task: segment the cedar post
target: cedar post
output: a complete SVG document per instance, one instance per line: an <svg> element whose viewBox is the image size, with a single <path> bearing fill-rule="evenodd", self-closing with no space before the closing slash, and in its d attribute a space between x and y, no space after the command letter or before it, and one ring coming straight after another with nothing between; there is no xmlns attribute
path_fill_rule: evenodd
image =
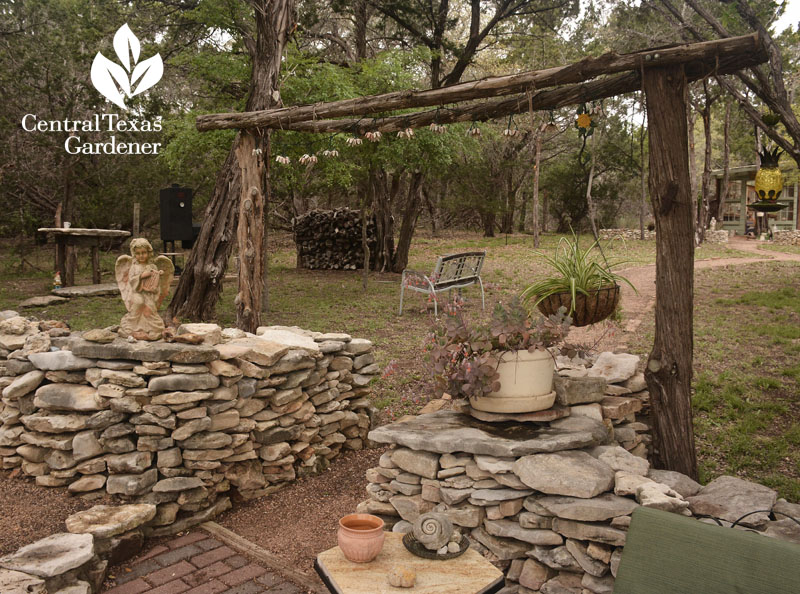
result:
<svg viewBox="0 0 800 594"><path fill-rule="evenodd" d="M692 420L691 391L693 348L693 316L694 226L692 197L690 191L686 113L687 97L687 83L683 65L648 68L644 70L643 83L646 95L650 153L649 186L657 234L655 330L654 345L648 361L645 376L650 393L657 465L666 469L682 472L696 480L698 476Z"/></svg>
<svg viewBox="0 0 800 594"><path fill-rule="evenodd" d="M264 162L254 134L243 130L236 151L236 156L241 172L241 191L237 235L239 258L239 281L238 294L235 301L237 308L237 328L254 333L260 324L260 315L262 304L263 270L264 255L262 251L264 203L262 185Z"/></svg>

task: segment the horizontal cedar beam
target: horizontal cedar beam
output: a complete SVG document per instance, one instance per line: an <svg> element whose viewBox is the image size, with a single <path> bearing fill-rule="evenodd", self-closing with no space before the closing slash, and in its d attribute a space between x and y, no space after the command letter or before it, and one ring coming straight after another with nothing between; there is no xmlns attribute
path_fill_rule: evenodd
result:
<svg viewBox="0 0 800 594"><path fill-rule="evenodd" d="M581 83L599 76L629 71L640 71L644 67L684 64L699 61L714 63L732 58L739 59L755 56L761 57L759 63L767 60L767 53L756 33L750 35L660 48L653 48L627 54L608 53L596 58L588 57L571 65L478 80L442 88L419 91L408 90L330 102L239 113L211 114L198 116L196 126L199 131L223 129L272 128L292 129L291 124L317 119L367 115L381 112L446 104L514 94L547 87Z"/></svg>
<svg viewBox="0 0 800 594"><path fill-rule="evenodd" d="M526 112L531 108L536 111L553 109L607 98L641 90L641 72L631 72L624 74L605 78L591 82L532 92L530 103L527 94L491 101L475 103L454 108L430 110L388 117L305 121L283 126L284 130L319 133L352 133L361 135L368 131L379 131L383 133L391 133L410 128L420 128L434 123L441 124L474 121L483 121ZM693 62L685 67L687 81L691 82L718 74L727 74L761 62L761 56L752 53L749 57L731 57L708 64Z"/></svg>

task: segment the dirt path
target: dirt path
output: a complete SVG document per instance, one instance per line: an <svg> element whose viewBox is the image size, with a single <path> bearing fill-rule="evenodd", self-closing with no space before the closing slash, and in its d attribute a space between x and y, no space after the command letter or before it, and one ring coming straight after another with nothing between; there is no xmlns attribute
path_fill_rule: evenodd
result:
<svg viewBox="0 0 800 594"><path fill-rule="evenodd" d="M655 265L629 268L619 271L638 289L638 295L627 285L622 284L620 305L623 316L622 333L613 326L605 324L597 324L593 327L574 329L570 334L570 340L583 345L591 345L600 350L617 350L625 348L631 335L637 331L646 313L654 307L656 295L655 278ZM796 254L761 250L757 241L734 235L730 240L729 247L744 252L752 253L758 257L746 258L716 258L695 261L695 270L735 265L743 265L768 261L791 261L800 262L800 255Z"/></svg>

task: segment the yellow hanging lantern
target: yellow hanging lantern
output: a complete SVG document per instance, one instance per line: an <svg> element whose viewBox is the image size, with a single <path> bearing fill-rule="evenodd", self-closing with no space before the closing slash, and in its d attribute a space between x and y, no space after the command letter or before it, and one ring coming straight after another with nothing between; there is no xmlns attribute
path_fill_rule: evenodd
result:
<svg viewBox="0 0 800 594"><path fill-rule="evenodd" d="M783 188L783 177L779 167L779 158L781 154L780 149L776 148L771 151L765 148L759 152L761 160L761 165L755 177L755 189L758 196L761 201L768 201L775 202L780 198Z"/></svg>

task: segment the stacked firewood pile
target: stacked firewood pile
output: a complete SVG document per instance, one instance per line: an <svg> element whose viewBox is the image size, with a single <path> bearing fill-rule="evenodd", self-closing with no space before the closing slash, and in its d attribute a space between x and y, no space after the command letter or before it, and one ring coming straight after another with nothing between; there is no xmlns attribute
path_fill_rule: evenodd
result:
<svg viewBox="0 0 800 594"><path fill-rule="evenodd" d="M352 270L362 268L364 259L362 243L362 223L360 211L344 207L331 210L313 210L293 220L293 228L298 255L297 268ZM368 243L373 263L377 243L375 221L370 217L367 228Z"/></svg>

